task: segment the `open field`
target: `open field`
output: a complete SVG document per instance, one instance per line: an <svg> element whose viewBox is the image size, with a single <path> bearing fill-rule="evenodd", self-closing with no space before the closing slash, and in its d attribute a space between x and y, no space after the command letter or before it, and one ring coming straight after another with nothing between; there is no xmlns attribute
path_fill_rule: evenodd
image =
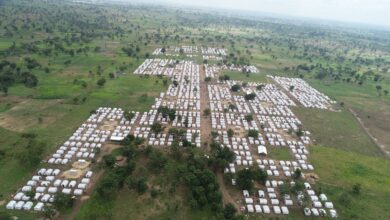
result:
<svg viewBox="0 0 390 220"><path fill-rule="evenodd" d="M336 112L297 108L293 110L301 120L305 126L313 135L315 143L323 146L336 148L342 150L356 152L365 155L383 157L383 153L380 149L369 137L360 126L358 122L350 112L346 110L342 110L341 112Z"/></svg>
<svg viewBox="0 0 390 220"><path fill-rule="evenodd" d="M386 208L390 197L390 190L388 186L390 179L388 168L390 164L389 160L369 156L365 156L352 152L346 152L342 150L319 146L313 146L311 152L311 159L317 171L316 172L320 177L317 187L321 186L324 191L328 192L330 197L334 202L337 207L342 207L340 210L340 219L385 219L389 218L389 213ZM352 186L355 184L361 184L362 190L360 195L355 195L352 193Z"/></svg>

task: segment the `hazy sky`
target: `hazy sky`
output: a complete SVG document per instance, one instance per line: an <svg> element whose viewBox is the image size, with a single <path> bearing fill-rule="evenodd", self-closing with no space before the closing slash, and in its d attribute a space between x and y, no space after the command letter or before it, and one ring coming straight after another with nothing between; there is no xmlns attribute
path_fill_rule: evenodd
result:
<svg viewBox="0 0 390 220"><path fill-rule="evenodd" d="M201 6L206 6L218 8L233 9L247 10L273 13L304 17L309 17L354 22L372 24L382 25L390 27L390 0L150 0L148 1L171 3L175 4Z"/></svg>

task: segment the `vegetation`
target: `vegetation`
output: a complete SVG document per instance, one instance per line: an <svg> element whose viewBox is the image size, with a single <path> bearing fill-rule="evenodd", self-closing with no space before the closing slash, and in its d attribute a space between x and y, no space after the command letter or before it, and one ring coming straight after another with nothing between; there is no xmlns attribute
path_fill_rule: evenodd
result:
<svg viewBox="0 0 390 220"><path fill-rule="evenodd" d="M252 137L256 139L258 138L259 134L259 132L255 130L250 130L247 132L247 136L250 137Z"/></svg>
<svg viewBox="0 0 390 220"><path fill-rule="evenodd" d="M256 94L254 93L249 93L251 94L247 94L243 97L247 100L254 100L256 98Z"/></svg>
<svg viewBox="0 0 390 220"><path fill-rule="evenodd" d="M162 115L163 118L169 118L171 122L172 121L176 118L176 110L174 109L169 109L169 108L165 106L161 106L158 108L158 112Z"/></svg>
<svg viewBox="0 0 390 220"><path fill-rule="evenodd" d="M231 87L231 91L236 92L238 92L241 88L242 87L238 84L236 84Z"/></svg>

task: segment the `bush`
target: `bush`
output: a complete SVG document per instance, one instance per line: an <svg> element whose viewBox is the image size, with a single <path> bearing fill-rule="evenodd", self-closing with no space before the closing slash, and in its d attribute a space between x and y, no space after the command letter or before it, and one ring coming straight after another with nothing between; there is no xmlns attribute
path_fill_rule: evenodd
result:
<svg viewBox="0 0 390 220"><path fill-rule="evenodd" d="M115 156L114 156L111 154L103 156L103 161L105 166L109 168L112 168L115 164L116 160Z"/></svg>
<svg viewBox="0 0 390 220"><path fill-rule="evenodd" d="M288 184L286 183L283 184L279 186L279 190L281 195L286 195L290 193L290 188Z"/></svg>
<svg viewBox="0 0 390 220"><path fill-rule="evenodd" d="M219 78L220 81L225 81L230 80L230 76L226 75L223 75L219 76Z"/></svg>
<svg viewBox="0 0 390 220"><path fill-rule="evenodd" d="M360 195L361 191L361 184L354 184L352 188L352 193L355 195Z"/></svg>
<svg viewBox="0 0 390 220"><path fill-rule="evenodd" d="M97 81L97 85L101 87L105 85L106 81L106 79L105 78L101 78Z"/></svg>
<svg viewBox="0 0 390 220"><path fill-rule="evenodd" d="M230 203L229 203L225 205L223 212L224 217L226 220L230 220L234 219L235 215L237 211L235 207Z"/></svg>
<svg viewBox="0 0 390 220"><path fill-rule="evenodd" d="M247 169L244 169L237 172L237 181L236 179L237 185L238 187L243 190L247 190L251 191L253 189L253 185L254 185L252 180L253 178L253 173L251 170Z"/></svg>
<svg viewBox="0 0 390 220"><path fill-rule="evenodd" d="M147 181L145 177L142 177L138 178L133 176L129 176L126 180L127 185L130 190L136 190L139 194L143 194L144 193L148 190Z"/></svg>
<svg viewBox="0 0 390 220"><path fill-rule="evenodd" d="M265 185L266 182L268 178L268 176L267 172L266 172L262 169L261 169L257 166L253 166L252 165L251 170L253 173L253 179L264 185Z"/></svg>
<svg viewBox="0 0 390 220"><path fill-rule="evenodd" d="M259 135L258 131L254 130L249 130L247 135L248 137L252 137L256 139L257 139Z"/></svg>
<svg viewBox="0 0 390 220"><path fill-rule="evenodd" d="M256 94L254 93L249 93L251 94L246 94L245 97L246 100L252 100L256 98Z"/></svg>
<svg viewBox="0 0 390 220"><path fill-rule="evenodd" d="M167 157L162 153L159 151L153 151L150 155L150 159L148 163L148 165L152 171L157 172L161 170L162 169L164 169L168 161Z"/></svg>
<svg viewBox="0 0 390 220"><path fill-rule="evenodd" d="M250 121L254 120L253 119L253 115L251 114L249 114L245 116L245 120Z"/></svg>
<svg viewBox="0 0 390 220"><path fill-rule="evenodd" d="M238 92L241 88L242 87L238 84L236 84L231 87L231 91L236 92Z"/></svg>
<svg viewBox="0 0 390 220"><path fill-rule="evenodd" d="M209 116L211 112L211 110L209 109L205 109L203 112L204 116Z"/></svg>
<svg viewBox="0 0 390 220"><path fill-rule="evenodd" d="M293 179L297 179L301 178L302 174L301 169L297 168L294 172L293 176L295 178Z"/></svg>
<svg viewBox="0 0 390 220"><path fill-rule="evenodd" d="M207 205L210 205L212 209L217 210L221 208L222 200L222 196L219 190L219 186L214 173L209 170L206 165L206 160L203 158L196 158L191 154L187 160L187 166L178 169L178 175L183 179L191 193L191 197L189 200L193 207L203 207Z"/></svg>
<svg viewBox="0 0 390 220"><path fill-rule="evenodd" d="M56 193L54 199L55 197L54 202L53 204L54 206L57 210L62 210L70 208L73 206L74 200L72 197L72 195L70 195L59 192L60 193Z"/></svg>
<svg viewBox="0 0 390 220"><path fill-rule="evenodd" d="M17 156L18 159L20 163L24 166L29 167L33 167L39 164L41 160L45 150L46 146L44 143L38 142L34 138L30 138L27 140L27 144L26 146L22 146L18 149Z"/></svg>
<svg viewBox="0 0 390 220"><path fill-rule="evenodd" d="M256 89L260 91L263 89L265 85L263 84L259 84L261 85L256 86Z"/></svg>
<svg viewBox="0 0 390 220"><path fill-rule="evenodd" d="M233 162L235 158L235 154L228 148L227 147L223 147L217 143L215 142L214 141L211 145L211 155L209 161L212 166L216 169L224 169L228 164Z"/></svg>
<svg viewBox="0 0 390 220"><path fill-rule="evenodd" d="M172 121L175 119L176 115L176 110L174 109L169 109L169 108L165 106L161 106L158 108L158 112L161 113L163 118L165 118L170 117L168 118Z"/></svg>
<svg viewBox="0 0 390 220"><path fill-rule="evenodd" d="M163 126L159 123L155 122L157 123L155 123L151 126L151 130L156 134L161 133L163 130Z"/></svg>
<svg viewBox="0 0 390 220"><path fill-rule="evenodd" d="M234 136L234 132L230 127L227 131L228 138L229 136L230 138Z"/></svg>
<svg viewBox="0 0 390 220"><path fill-rule="evenodd" d="M304 190L305 186L304 188L304 183L300 180L296 181L295 183L291 188L291 193L292 191L295 195L296 194L301 191Z"/></svg>
<svg viewBox="0 0 390 220"><path fill-rule="evenodd" d="M152 198L156 198L160 192L158 192L160 191L154 188L153 187L150 191L150 194Z"/></svg>

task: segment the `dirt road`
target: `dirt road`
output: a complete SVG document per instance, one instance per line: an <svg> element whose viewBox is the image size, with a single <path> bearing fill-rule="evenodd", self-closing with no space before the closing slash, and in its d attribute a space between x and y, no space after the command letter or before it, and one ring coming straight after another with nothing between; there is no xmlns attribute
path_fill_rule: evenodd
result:
<svg viewBox="0 0 390 220"><path fill-rule="evenodd" d="M367 127L366 127L361 119L353 109L349 108L348 110L352 113L352 115L356 118L360 125L366 133L372 140L382 151L386 157L390 158L390 151L386 150L385 146L379 142L377 138L376 138L372 135Z"/></svg>
<svg viewBox="0 0 390 220"><path fill-rule="evenodd" d="M202 144L206 142L210 144L212 141L211 130L212 132L211 121L211 116L204 116L203 114L205 109L210 109L210 106L208 92L207 84L204 80L206 76L205 77L204 65L200 65L200 98L201 116L202 114L201 121L201 127L200 132L201 130L201 136Z"/></svg>

